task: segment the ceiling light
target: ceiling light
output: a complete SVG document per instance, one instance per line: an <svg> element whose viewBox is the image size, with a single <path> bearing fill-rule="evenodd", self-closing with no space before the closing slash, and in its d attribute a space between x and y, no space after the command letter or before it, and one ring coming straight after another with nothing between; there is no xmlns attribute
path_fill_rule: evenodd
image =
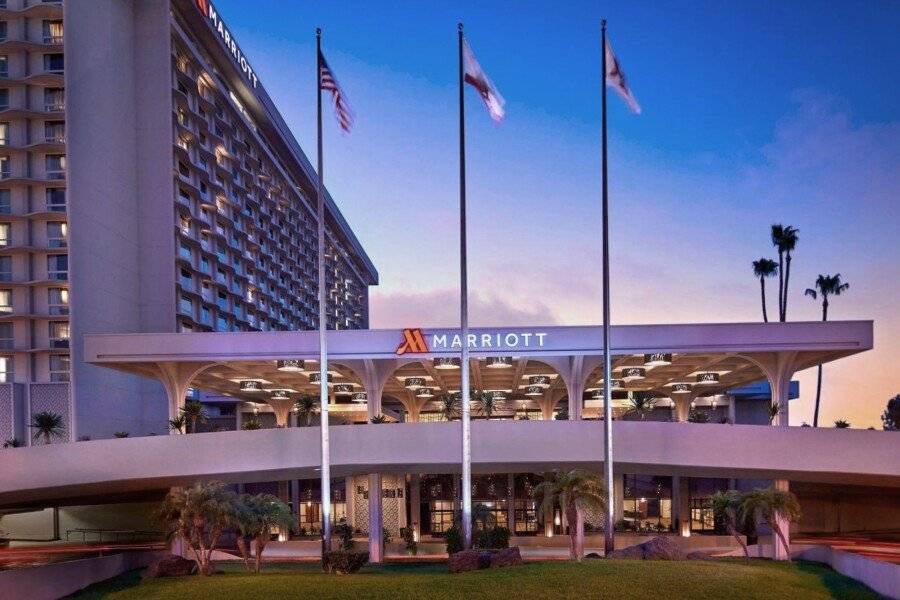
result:
<svg viewBox="0 0 900 600"><path fill-rule="evenodd" d="M438 357L433 360L434 367L437 369L447 370L452 369L456 369L460 368L461 362L460 358L456 357Z"/></svg>
<svg viewBox="0 0 900 600"><path fill-rule="evenodd" d="M537 385L529 385L524 395L529 396L539 396L543 395L544 391L544 387Z"/></svg>
<svg viewBox="0 0 900 600"><path fill-rule="evenodd" d="M426 380L422 377L406 377L404 383L404 387L408 389L414 390L418 388L426 386Z"/></svg>
<svg viewBox="0 0 900 600"><path fill-rule="evenodd" d="M416 390L415 395L418 398L429 398L434 397L434 394L432 388L426 387L422 387Z"/></svg>
<svg viewBox="0 0 900 600"><path fill-rule="evenodd" d="M511 368L513 365L513 361L512 357L508 356L491 356L486 358L486 368L496 368L494 369Z"/></svg>
<svg viewBox="0 0 900 600"><path fill-rule="evenodd" d="M644 366L661 366L670 365L672 362L672 353L648 353L644 355Z"/></svg>
<svg viewBox="0 0 900 600"><path fill-rule="evenodd" d="M489 392L491 396L492 400L496 401L501 402L506 400L506 395L503 391L497 390L495 391Z"/></svg>
<svg viewBox="0 0 900 600"><path fill-rule="evenodd" d="M314 372L309 374L309 384L316 384L320 383L321 379L321 372ZM327 385L332 385L332 381L333 379L330 373L327 376Z"/></svg>
<svg viewBox="0 0 900 600"><path fill-rule="evenodd" d="M550 386L551 382L550 376L545 375L534 375L529 377L529 386L537 386L542 388L546 388Z"/></svg>
<svg viewBox="0 0 900 600"><path fill-rule="evenodd" d="M689 393L693 390L691 384L685 383L676 383L672 388L671 393L676 394L680 394Z"/></svg>
<svg viewBox="0 0 900 600"><path fill-rule="evenodd" d="M641 367L627 367L622 370L622 379L626 382L637 380L644 379L646 374L646 370Z"/></svg>
<svg viewBox="0 0 900 600"><path fill-rule="evenodd" d="M702 373L699 373L696 378L696 383L699 385L713 385L719 383L720 378L718 373L714 372L706 372Z"/></svg>
<svg viewBox="0 0 900 600"><path fill-rule="evenodd" d="M604 399L604 395L602 390L598 389L592 391L590 398L594 400L602 400Z"/></svg>
<svg viewBox="0 0 900 600"><path fill-rule="evenodd" d="M353 391L353 384L344 383L342 384L338 384L334 385L334 393L342 395L350 395Z"/></svg>
<svg viewBox="0 0 900 600"><path fill-rule="evenodd" d="M296 359L283 359L276 361L276 370L284 372L300 372L304 370L304 361Z"/></svg>
<svg viewBox="0 0 900 600"><path fill-rule="evenodd" d="M285 390L273 390L271 398L273 400L290 400L290 398Z"/></svg>
<svg viewBox="0 0 900 600"><path fill-rule="evenodd" d="M363 391L359 391L361 392L356 392L352 394L351 399L354 402L363 403L367 402L367 393Z"/></svg>
<svg viewBox="0 0 900 600"><path fill-rule="evenodd" d="M244 380L240 382L240 391L245 392L262 392L262 382L255 380Z"/></svg>
<svg viewBox="0 0 900 600"><path fill-rule="evenodd" d="M610 379L611 390L623 389L623 379ZM598 383L601 387L605 384L602 378Z"/></svg>

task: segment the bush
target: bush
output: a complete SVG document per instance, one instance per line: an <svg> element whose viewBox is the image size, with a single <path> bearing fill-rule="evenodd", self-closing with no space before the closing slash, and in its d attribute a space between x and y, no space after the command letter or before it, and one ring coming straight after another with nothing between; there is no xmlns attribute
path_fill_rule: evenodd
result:
<svg viewBox="0 0 900 600"><path fill-rule="evenodd" d="M509 547L510 530L505 527L498 526L491 528L482 529L476 532L474 543L475 547L482 549L501 549Z"/></svg>
<svg viewBox="0 0 900 600"><path fill-rule="evenodd" d="M360 568L368 562L369 556L368 552L353 552L340 550L342 551L333 551L324 553L322 562L323 570L328 573L345 574L358 572Z"/></svg>
<svg viewBox="0 0 900 600"><path fill-rule="evenodd" d="M446 542L448 554L454 554L464 549L461 528L455 524L444 533L444 537Z"/></svg>
<svg viewBox="0 0 900 600"><path fill-rule="evenodd" d="M399 530L401 540L404 542L405 548L408 554L415 555L417 552L417 544L415 537L414 529L411 527L404 527Z"/></svg>
<svg viewBox="0 0 900 600"><path fill-rule="evenodd" d="M345 551L350 551L353 547L353 529L343 517L333 528L333 534L340 538L340 550Z"/></svg>

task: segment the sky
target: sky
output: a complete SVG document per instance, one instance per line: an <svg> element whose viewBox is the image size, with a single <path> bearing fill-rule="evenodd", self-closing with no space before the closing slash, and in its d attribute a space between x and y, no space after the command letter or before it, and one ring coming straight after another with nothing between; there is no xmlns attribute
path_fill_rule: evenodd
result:
<svg viewBox="0 0 900 600"><path fill-rule="evenodd" d="M572 1L302 2L220 0L215 4L308 156L315 150L315 27L323 28L323 50L355 113L353 133L343 135L330 112L325 119L325 183L381 274L370 294L371 327L457 326L459 297L457 51L456 24L461 21L476 57L507 101L505 122L494 124L472 89L466 90L470 317L472 325L600 324L601 320L599 21L609 19L609 38L643 112L634 116L614 94L609 95L609 165L612 322L616 324L761 321L760 292L750 262L761 257L777 258L768 233L773 222L799 228L789 287L788 320L820 320L821 305L802 294L820 274L840 273L851 288L830 304L829 319L874 319L875 350L825 365L820 425L846 418L855 427L876 426L889 398L900 393L900 41L900 3L887 1L605 3ZM816 371L800 371L801 397L790 405L791 424L812 421ZM769 281L769 315L777 313L777 279Z"/></svg>

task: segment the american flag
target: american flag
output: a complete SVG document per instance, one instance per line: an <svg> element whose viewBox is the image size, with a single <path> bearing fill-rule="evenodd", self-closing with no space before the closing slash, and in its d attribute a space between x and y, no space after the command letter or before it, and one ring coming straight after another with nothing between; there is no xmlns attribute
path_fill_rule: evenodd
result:
<svg viewBox="0 0 900 600"><path fill-rule="evenodd" d="M341 88L338 83L323 54L319 51L320 86L322 90L331 92L337 121L342 130L349 133L353 124L353 116L352 111Z"/></svg>

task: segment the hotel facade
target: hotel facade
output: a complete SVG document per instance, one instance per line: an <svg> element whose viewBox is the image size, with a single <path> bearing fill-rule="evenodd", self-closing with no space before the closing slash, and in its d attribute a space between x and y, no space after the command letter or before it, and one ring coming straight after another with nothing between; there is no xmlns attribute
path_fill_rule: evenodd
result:
<svg viewBox="0 0 900 600"><path fill-rule="evenodd" d="M138 435L167 432L165 398L160 386L93 367L84 362L79 338L86 332L273 331L317 328L317 224L314 171L250 65L212 5L185 0L124 2L119 0L75 1L7 0L0 3L0 438L31 442L27 426L32 415L47 410L63 416L67 440L107 438L119 430ZM336 329L368 327L368 286L377 283L378 273L330 196L326 199L328 327Z"/></svg>

